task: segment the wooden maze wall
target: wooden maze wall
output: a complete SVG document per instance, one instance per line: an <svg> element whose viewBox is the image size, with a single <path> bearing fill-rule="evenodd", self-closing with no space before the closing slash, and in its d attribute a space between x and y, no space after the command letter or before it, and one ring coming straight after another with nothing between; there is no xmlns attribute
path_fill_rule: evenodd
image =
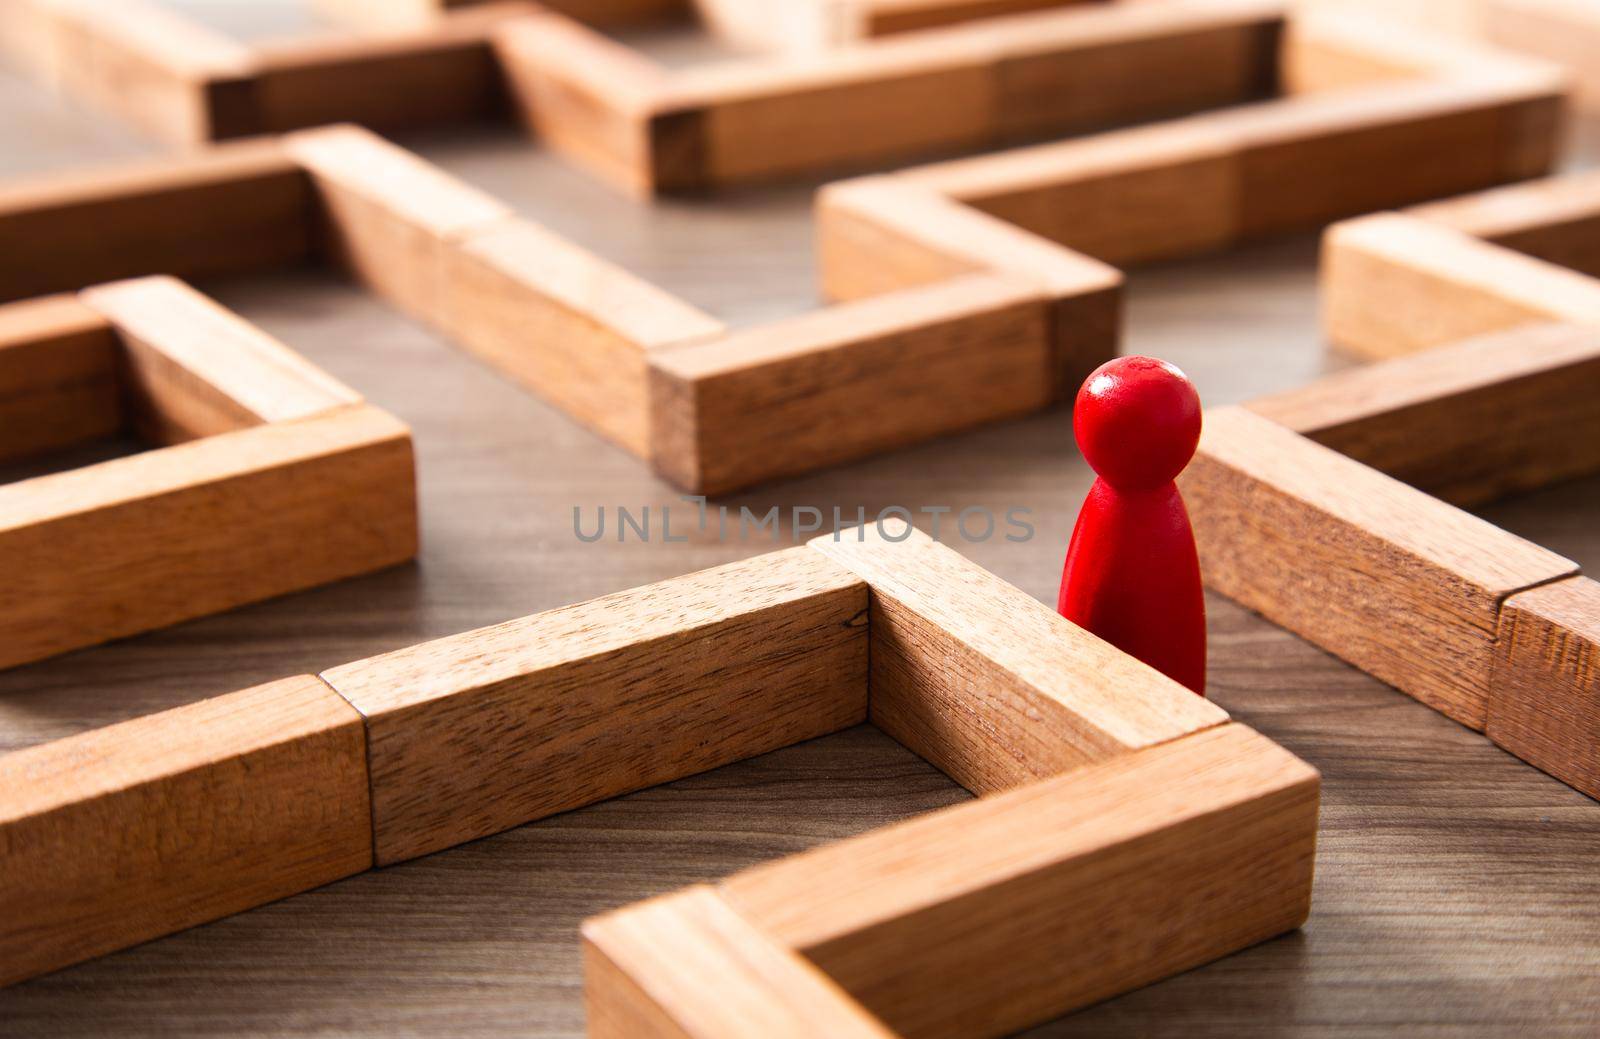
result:
<svg viewBox="0 0 1600 1039"><path fill-rule="evenodd" d="M322 257L644 458L680 487L720 493L1055 403L1117 345L1119 266L1191 253L1545 173L1554 159L1564 82L1542 64L1242 3L1110 4L904 36L803 65L753 59L710 74L667 75L562 16L526 8L416 15L399 34L295 51L295 62L236 49L227 75L198 43L185 68L134 19L87 0L31 0L4 26L61 82L135 108L176 137L210 138L343 118L386 123L374 100L424 70L452 85L426 119L491 112L500 69L530 125L576 161L630 188L706 186L1034 133L1231 105L1165 122L834 184L817 198L820 279L831 306L766 328L732 331L363 130L323 128L0 192L0 235L53 246L0 270L5 298L86 290L0 310L11 407L71 418L21 454L132 420L153 438L291 473L241 437L280 434L311 445L337 495L297 476L266 543L337 509L373 542L332 556L364 569L415 551L409 439L402 427L168 277L85 289L115 279L265 270ZM0 974L12 980L511 826L869 720L982 797L966 805L617 913L585 927L592 1034L1001 1035L1299 926L1308 908L1318 780L1305 764L919 534L881 531L793 550L224 697L1 758L0 836L9 860ZM1214 411L1186 484L1208 583L1594 795L1596 594L1572 564L1429 497L1466 501L1600 468L1571 423L1592 420L1599 312L1588 298L1592 254L1597 188L1575 180L1340 225L1328 237L1329 328L1335 340L1377 354L1427 350L1241 409ZM98 629L82 619L138 590L37 562L42 545L123 544L129 519L183 544L192 510L161 508L149 474L130 465L113 502L104 469L11 484L6 559L34 564L52 615L0 616L15 662L179 619L154 607ZM173 463L172 492L257 511L272 493L212 483L192 454ZM864 126L839 153L794 130L841 106ZM252 556L215 610L286 589L247 580L277 564ZM1115 88L1172 62L1202 70L1152 94ZM187 572L182 559L150 557L112 570L146 580ZM905 121L954 97L971 106L957 119ZM1484 415L1519 417L1486 457ZM353 447L318 426L325 412L361 432ZM977 918L1002 949L952 933ZM175 865L159 847L175 835L194 844ZM220 333L238 356L198 348Z"/></svg>

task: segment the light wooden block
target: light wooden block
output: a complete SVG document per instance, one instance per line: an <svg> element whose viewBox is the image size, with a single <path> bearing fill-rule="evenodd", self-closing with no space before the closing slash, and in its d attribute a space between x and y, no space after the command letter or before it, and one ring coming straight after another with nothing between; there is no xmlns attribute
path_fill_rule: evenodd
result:
<svg viewBox="0 0 1600 1039"><path fill-rule="evenodd" d="M1552 163L1562 95L1560 77L1553 72L1508 81L1498 77L1413 83L1320 94L1215 115L1208 124L1233 138L1238 164L1239 236L1244 238L1314 228L1341 217L1472 190L1547 172Z"/></svg>
<svg viewBox="0 0 1600 1039"><path fill-rule="evenodd" d="M1206 118L1194 118L939 164L906 172L896 178L932 190L1057 243L1113 264L1128 264L1216 250L1232 245L1238 235L1239 213L1237 150L1231 137L1213 128Z"/></svg>
<svg viewBox="0 0 1600 1039"><path fill-rule="evenodd" d="M657 351L650 354L652 463L676 485L711 495L832 464L1045 407L1055 394L1049 306L1040 291L990 274L977 274L918 289L843 304L710 341Z"/></svg>
<svg viewBox="0 0 1600 1039"><path fill-rule="evenodd" d="M1505 749L1592 797L1600 798L1600 584L1586 577L1573 577L1516 594L1506 599L1501 612L1487 730L1488 736Z"/></svg>
<svg viewBox="0 0 1600 1039"><path fill-rule="evenodd" d="M1446 226L1403 214L1380 214L1336 225L1323 237L1321 282L1324 331L1331 341L1349 350L1372 357L1395 356L1530 322L1555 321L1590 326L1600 325L1600 281L1475 238Z"/></svg>
<svg viewBox="0 0 1600 1039"><path fill-rule="evenodd" d="M974 20L1102 1L1098 0L857 0L843 5L853 15L842 29L840 43L858 37L874 37L949 25Z"/></svg>
<svg viewBox="0 0 1600 1039"><path fill-rule="evenodd" d="M1216 706L1062 618L1052 610L895 518L811 540L810 546L859 576L871 587L871 722L974 793L989 794L1091 763L1117 757L1224 723L1228 715Z"/></svg>
<svg viewBox="0 0 1600 1039"><path fill-rule="evenodd" d="M1319 791L1317 772L1255 732L1231 724L743 872L725 881L720 890L738 913L809 959L896 1033L909 1039L986 1039L1012 1032L1186 969L1300 926L1309 911Z"/></svg>
<svg viewBox="0 0 1600 1039"><path fill-rule="evenodd" d="M6 984L278 899L370 868L373 859L363 724L358 714L319 680L304 675L0 756L0 917L0 984Z"/></svg>
<svg viewBox="0 0 1600 1039"><path fill-rule="evenodd" d="M117 370L117 341L107 320L73 296L62 295L0 305L0 462L20 459L111 436L123 427L124 417Z"/></svg>
<svg viewBox="0 0 1600 1039"><path fill-rule="evenodd" d="M1600 277L1600 173L1574 173L1502 187L1442 202L1412 207L1407 214L1593 277Z"/></svg>
<svg viewBox="0 0 1600 1039"><path fill-rule="evenodd" d="M708 886L695 886L584 923L585 990L589 1039L816 1039L897 1039L811 963L751 925Z"/></svg>
<svg viewBox="0 0 1600 1039"><path fill-rule="evenodd" d="M1070 399L1088 373L1115 355L1119 338L1123 277L1114 268L900 178L879 176L834 183L820 190L816 207L816 235L819 275L824 295L833 300L852 300L925 285L984 270L1000 273L1010 280L1034 285L1049 298L1055 399Z"/></svg>
<svg viewBox="0 0 1600 1039"><path fill-rule="evenodd" d="M306 418L361 401L361 397L264 333L176 279L156 276L93 287L80 294L84 303L110 321L120 343L124 394L130 399L135 426L146 440L165 445L269 423Z"/></svg>
<svg viewBox="0 0 1600 1039"><path fill-rule="evenodd" d="M1179 481L1195 529L1204 581L1210 586L1304 638L1475 730L1485 727L1498 604L1517 591L1576 573L1573 563L1242 408L1208 410L1198 453Z"/></svg>
<svg viewBox="0 0 1600 1039"><path fill-rule="evenodd" d="M254 48L256 109L260 132L280 132L349 121L379 131L486 121L505 114L505 93L499 68L489 40L496 22L536 10L532 5L501 3L473 6L456 15L408 29L392 29L379 35L346 36L335 34L261 43Z"/></svg>
<svg viewBox="0 0 1600 1039"><path fill-rule="evenodd" d="M532 223L512 217L468 234L445 251L442 328L450 338L635 454L650 457L647 358L653 350L715 336L725 331L721 323L669 294Z"/></svg>
<svg viewBox="0 0 1600 1039"><path fill-rule="evenodd" d="M116 459L96 465L0 485L0 572L7 574L8 599L0 612L0 667L8 667L392 565L414 557L417 545L414 464L407 427L377 409L358 404L297 421L269 424Z"/></svg>
<svg viewBox="0 0 1600 1039"><path fill-rule="evenodd" d="M187 145L255 132L254 61L249 49L160 4L141 0L25 0L24 9L31 9L40 23L33 42L45 44L55 85L125 119L165 141Z"/></svg>
<svg viewBox="0 0 1600 1039"><path fill-rule="evenodd" d="M323 677L367 718L378 863L391 863L835 731L865 720L867 678L866 589L854 576L803 547L606 597L330 669Z"/></svg>
<svg viewBox="0 0 1600 1039"><path fill-rule="evenodd" d="M277 141L254 141L220 146L158 160L146 160L97 171L33 178L0 186L0 268L0 300L24 298L121 278L157 273L193 278L275 269L303 261L311 255L308 179Z"/></svg>
<svg viewBox="0 0 1600 1039"><path fill-rule="evenodd" d="M357 126L340 126L294 133L285 138L287 152L311 174L327 246L338 263L356 279L403 312L432 324L443 323L443 256L450 242L512 216L509 208L410 153Z"/></svg>
<svg viewBox="0 0 1600 1039"><path fill-rule="evenodd" d="M1529 325L1329 375L1299 388L1248 403L1250 410L1397 479L1457 505L1473 505L1600 470L1600 329L1558 325Z"/></svg>

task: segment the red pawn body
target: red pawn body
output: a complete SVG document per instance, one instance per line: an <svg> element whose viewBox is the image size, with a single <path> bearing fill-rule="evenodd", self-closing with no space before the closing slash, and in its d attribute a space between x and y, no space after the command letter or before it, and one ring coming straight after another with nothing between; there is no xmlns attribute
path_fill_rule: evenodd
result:
<svg viewBox="0 0 1600 1039"><path fill-rule="evenodd" d="M1204 696L1206 639L1203 593L1193 533L1175 478L1193 457L1202 423L1199 399L1191 383L1175 366L1147 357L1122 357L1106 363L1089 376L1077 397L1073 426L1081 451L1098 476L1077 519L1064 567L1057 609L1063 616Z"/></svg>

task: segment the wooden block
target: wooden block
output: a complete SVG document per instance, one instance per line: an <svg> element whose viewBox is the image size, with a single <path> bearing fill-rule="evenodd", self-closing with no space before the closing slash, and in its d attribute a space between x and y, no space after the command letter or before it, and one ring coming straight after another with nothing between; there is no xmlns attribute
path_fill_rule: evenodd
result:
<svg viewBox="0 0 1600 1039"><path fill-rule="evenodd" d="M1588 578L1574 577L1510 596L1502 607L1489 712L1487 734L1497 744L1591 797L1600 798L1600 585Z"/></svg>
<svg viewBox="0 0 1600 1039"><path fill-rule="evenodd" d="M0 305L0 461L11 461L110 436L122 428L124 418L117 375L117 342L106 319L68 294Z"/></svg>
<svg viewBox="0 0 1600 1039"><path fill-rule="evenodd" d="M583 927L588 1035L593 1039L811 1039L897 1039L868 1014L812 964L752 926L709 887L701 885L586 921Z"/></svg>
<svg viewBox="0 0 1600 1039"><path fill-rule="evenodd" d="M1242 408L1208 410L1197 456L1179 480L1194 525L1205 583L1278 624L1475 730L1484 728L1498 603L1511 593L1575 573L1573 563Z"/></svg>
<svg viewBox="0 0 1600 1039"><path fill-rule="evenodd" d="M409 431L391 416L362 404L297 421L270 424L0 486L0 572L7 574L8 597L0 608L0 667L7 667L403 562L415 556L417 538L413 455Z"/></svg>
<svg viewBox="0 0 1600 1039"><path fill-rule="evenodd" d="M333 668L323 676L367 718L378 863L391 863L845 728L866 719L866 591L860 581L803 546L796 548Z"/></svg>
<svg viewBox="0 0 1600 1039"><path fill-rule="evenodd" d="M1212 960L1301 925L1309 911L1319 790L1316 770L1245 727L1231 724L739 873L721 885L724 896L741 915L805 956L898 1034L919 1039L984 1039L1009 1033Z"/></svg>
<svg viewBox="0 0 1600 1039"><path fill-rule="evenodd" d="M1336 225L1323 239L1321 276L1323 323L1327 338L1344 348L1371 357L1391 357L1530 322L1551 320L1589 326L1600 325L1600 283L1587 276L1487 243L1447 227L1402 214L1381 214Z"/></svg>
<svg viewBox="0 0 1600 1039"><path fill-rule="evenodd" d="M1009 280L1033 284L1050 298L1056 399L1069 399L1089 372L1115 355L1120 333L1122 275L1116 269L898 177L870 177L828 185L819 192L816 213L817 252L823 291L830 299L856 299L938 282L955 276L985 270L1000 272Z"/></svg>
<svg viewBox="0 0 1600 1039"><path fill-rule="evenodd" d="M1438 203L1411 207L1408 214L1591 276L1600 277L1600 174L1572 174L1507 186Z"/></svg>
<svg viewBox="0 0 1600 1039"><path fill-rule="evenodd" d="M650 456L646 358L650 350L720 334L722 324L669 294L532 223L512 218L488 226L449 245L444 254L443 330L452 339L640 457Z"/></svg>
<svg viewBox="0 0 1600 1039"><path fill-rule="evenodd" d="M871 588L871 721L975 794L985 795L1178 738L1227 721L1225 711L1062 618L1052 610L895 518L812 540L811 546L864 579Z"/></svg>
<svg viewBox="0 0 1600 1039"><path fill-rule="evenodd" d="M1171 116L1268 97L1278 93L1278 55L1285 18L1281 0L1166 0L1158 4L1098 4L950 30L949 35L983 33L997 52L994 129L1001 139L1093 128Z"/></svg>
<svg viewBox="0 0 1600 1039"><path fill-rule="evenodd" d="M985 18L1063 7L1100 0L860 0L851 6L860 9L854 18L859 24L858 35L874 37L955 24Z"/></svg>
<svg viewBox="0 0 1600 1039"><path fill-rule="evenodd" d="M1536 69L1540 64L1483 46L1476 26L1461 24L1451 27L1452 16L1476 4L1450 0L1422 0L1408 4L1405 0L1373 0L1363 12L1347 2L1343 11L1315 1L1301 4L1289 26L1285 74L1289 93L1306 93L1420 78L1471 78L1487 73L1496 74L1513 69L1524 71ZM1426 10L1406 12L1407 6Z"/></svg>
<svg viewBox="0 0 1600 1039"><path fill-rule="evenodd" d="M0 984L7 984L247 909L363 871L373 863L363 727L359 715L320 681L302 675L0 756L0 859Z"/></svg>
<svg viewBox="0 0 1600 1039"><path fill-rule="evenodd" d="M134 0L28 0L45 18L56 84L71 93L137 124L145 131L173 143L190 144L256 132L253 61L249 49L160 4Z"/></svg>
<svg viewBox="0 0 1600 1039"><path fill-rule="evenodd" d="M1232 244L1239 232L1238 161L1232 138L1212 128L1209 120L1200 117L927 166L899 176L1057 243L1114 264L1129 264L1217 250Z"/></svg>
<svg viewBox="0 0 1600 1039"><path fill-rule="evenodd" d="M1055 393L1049 305L1040 291L988 273L832 307L701 343L656 351L649 356L652 463L662 475L681 487L710 495L826 466L1046 407Z"/></svg>
<svg viewBox="0 0 1600 1039"><path fill-rule="evenodd" d="M1555 148L1556 117L1562 97L1559 78L1552 74L1514 80L1492 77L1395 85L1298 97L1207 116L1207 124L1232 138L1237 153L1238 229L1242 238L1314 228L1335 219L1480 188L1549 171Z"/></svg>
<svg viewBox="0 0 1600 1039"><path fill-rule="evenodd" d="M1600 66L1594 59L1600 51L1600 10L1589 0L1485 0L1484 33L1494 44L1555 61L1567 68L1573 77L1578 103L1586 110L1600 110Z"/></svg>
<svg viewBox="0 0 1600 1039"><path fill-rule="evenodd" d="M351 125L292 133L285 138L287 150L310 174L320 206L323 229L330 252L353 277L403 312L433 325L443 323L443 262L448 242L510 217L511 211L498 201L470 187L410 153L365 130Z"/></svg>
<svg viewBox="0 0 1600 1039"><path fill-rule="evenodd" d="M669 182L694 181L701 165L694 126L655 125L655 108L668 80L664 69L637 52L566 18L548 14L509 21L497 28L493 41L516 109L523 123L550 147L633 194L646 195Z"/></svg>
<svg viewBox="0 0 1600 1039"><path fill-rule="evenodd" d="M310 253L309 187L306 178L277 141L251 141L81 173L36 178L0 187L0 299L8 300L79 288L99 282L154 273L193 278L275 269L303 261Z"/></svg>
<svg viewBox="0 0 1600 1039"><path fill-rule="evenodd" d="M1469 506L1600 470L1600 329L1557 325L1530 325L1333 374L1296 389L1249 403L1247 408L1360 462L1452 503Z"/></svg>
<svg viewBox="0 0 1600 1039"><path fill-rule="evenodd" d="M93 287L80 294L84 302L111 322L121 345L125 394L129 395L135 425L144 437L155 443L175 443L273 422L305 418L361 401L361 397L264 333L176 279L156 276Z"/></svg>
<svg viewBox="0 0 1600 1039"><path fill-rule="evenodd" d="M407 30L392 30L380 36L327 35L297 40L271 41L257 46L259 117L262 131L279 132L348 121L383 131L484 121L501 114L505 108L504 86L488 37L497 19L535 10L528 4L492 4L468 9L469 16L454 16Z"/></svg>

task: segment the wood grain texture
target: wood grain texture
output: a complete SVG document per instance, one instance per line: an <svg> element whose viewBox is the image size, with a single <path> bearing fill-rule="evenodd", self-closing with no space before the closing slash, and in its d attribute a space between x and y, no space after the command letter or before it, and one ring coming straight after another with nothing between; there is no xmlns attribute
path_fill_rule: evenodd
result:
<svg viewBox="0 0 1600 1039"><path fill-rule="evenodd" d="M1574 577L1510 596L1502 606L1486 735L1502 747L1584 793L1600 800L1600 583L1585 577Z"/></svg>
<svg viewBox="0 0 1600 1039"><path fill-rule="evenodd" d="M357 280L406 314L434 325L443 322L443 256L450 241L512 216L508 207L376 135L353 125L297 132L284 138L287 151L308 172L314 185L325 244L337 262Z"/></svg>
<svg viewBox="0 0 1600 1039"><path fill-rule="evenodd" d="M494 33L494 46L505 75L513 104L523 124L548 146L624 190L643 197L665 186L692 186L702 175L698 155L677 156L670 138L657 139L658 132L672 134L673 128L656 126L657 101L666 89L667 73L662 67L630 48L559 15L546 13L503 23Z"/></svg>
<svg viewBox="0 0 1600 1039"><path fill-rule="evenodd" d="M362 401L360 396L264 333L181 282L163 275L91 287L79 295L83 302L110 321L120 345L123 388L135 427L147 441L169 444L273 422L306 418Z"/></svg>
<svg viewBox="0 0 1600 1039"><path fill-rule="evenodd" d="M1087 374L1115 355L1121 327L1122 274L1112 267L896 176L878 176L833 183L819 191L816 206L817 263L823 292L829 299L850 300L933 283L962 274L988 270L1017 282L1033 284L1049 298L1056 399L1069 399Z"/></svg>
<svg viewBox="0 0 1600 1039"><path fill-rule="evenodd" d="M585 922L584 928L585 988L589 1035L594 1039L744 1039L753 1035L770 1039L896 1039L892 1033L871 1017L811 963L751 925L709 887L697 886Z"/></svg>
<svg viewBox="0 0 1600 1039"><path fill-rule="evenodd" d="M1209 409L1196 458L1178 481L1193 522L1206 584L1465 725L1481 732L1486 717L1499 602L1512 593L1576 573L1573 563L1242 408Z"/></svg>
<svg viewBox="0 0 1600 1039"><path fill-rule="evenodd" d="M866 588L856 577L801 547L331 668L323 677L366 717L373 782L376 861L388 864L848 727L866 718Z"/></svg>
<svg viewBox="0 0 1600 1039"><path fill-rule="evenodd" d="M805 955L898 1034L920 1039L996 1037L1213 959L1300 926L1309 911L1319 789L1317 771L1251 730L1231 724L741 873L720 887L736 911Z"/></svg>
<svg viewBox="0 0 1600 1039"><path fill-rule="evenodd" d="M1052 610L894 518L813 540L809 545L860 576L871 587L871 721L975 794L987 794L1178 738L1227 721L1224 711L1065 620Z"/></svg>
<svg viewBox="0 0 1600 1039"><path fill-rule="evenodd" d="M941 149L970 148L1027 134L1064 132L1157 117L1256 98L1269 90L1282 7L1256 0L1205 0L1161 5L1098 5L1028 16L1000 23L936 29L821 54L804 61L730 61L672 73L657 110L699 123L699 157L705 166L697 183L727 184L791 176L801 171L864 165ZM1162 76L1156 71L1177 63L1190 72L1182 77Z"/></svg>
<svg viewBox="0 0 1600 1039"><path fill-rule="evenodd" d="M0 299L16 299L156 272L191 278L276 269L306 260L311 251L310 193L306 178L279 143L269 140L229 144L155 160L141 160L79 172L9 182L0 189Z"/></svg>
<svg viewBox="0 0 1600 1039"><path fill-rule="evenodd" d="M255 101L260 132L280 132L349 121L380 132L438 126L451 126L503 116L506 106L502 77L490 44L490 32L497 22L535 9L529 4L497 3L474 6L419 27L353 36L330 34L262 43L253 48Z"/></svg>
<svg viewBox="0 0 1600 1039"><path fill-rule="evenodd" d="M1592 172L1559 176L1511 185L1435 203L1411 207L1408 214L1591 276L1600 277L1600 176Z"/></svg>
<svg viewBox="0 0 1600 1039"><path fill-rule="evenodd" d="M28 458L57 449L110 436L122 428L124 420L117 369L117 342L106 319L71 295L58 295L0 305L0 462Z"/></svg>
<svg viewBox="0 0 1600 1039"><path fill-rule="evenodd" d="M416 555L417 536L412 448L408 429L382 411L362 405L345 408L316 417L248 429L0 486L0 569L8 574L8 595L0 614L0 667L7 667L396 564Z"/></svg>
<svg viewBox="0 0 1600 1039"><path fill-rule="evenodd" d="M1247 403L1249 410L1428 493L1458 505L1474 505L1600 470L1600 351L1600 329L1537 323L1328 375L1301 387Z"/></svg>
<svg viewBox="0 0 1600 1039"><path fill-rule="evenodd" d="M1391 357L1530 322L1554 320L1593 327L1600 324L1600 281L1413 216L1390 213L1353 220L1330 228L1323 241L1322 316L1327 338L1346 349L1370 357Z"/></svg>
<svg viewBox="0 0 1600 1039"><path fill-rule="evenodd" d="M679 299L533 223L513 218L489 225L449 245L444 256L443 328L450 338L637 455L650 456L647 357L652 350L716 336L725 329L721 323Z"/></svg>
<svg viewBox="0 0 1600 1039"><path fill-rule="evenodd" d="M317 679L303 675L0 756L0 858L0 984L6 984L269 902L368 869L373 862L363 726L357 713Z"/></svg>
<svg viewBox="0 0 1600 1039"><path fill-rule="evenodd" d="M713 340L657 351L649 355L652 465L676 486L713 495L856 458L1046 407L1055 397L1055 383L1049 307L1039 291L994 275L976 274L925 287L843 304Z"/></svg>
<svg viewBox="0 0 1600 1039"><path fill-rule="evenodd" d="M24 46L45 48L44 66L53 84L75 96L138 125L144 131L171 143L187 145L255 132L253 58L246 47L165 6L143 0L21 0L17 17L28 16L35 22Z"/></svg>

